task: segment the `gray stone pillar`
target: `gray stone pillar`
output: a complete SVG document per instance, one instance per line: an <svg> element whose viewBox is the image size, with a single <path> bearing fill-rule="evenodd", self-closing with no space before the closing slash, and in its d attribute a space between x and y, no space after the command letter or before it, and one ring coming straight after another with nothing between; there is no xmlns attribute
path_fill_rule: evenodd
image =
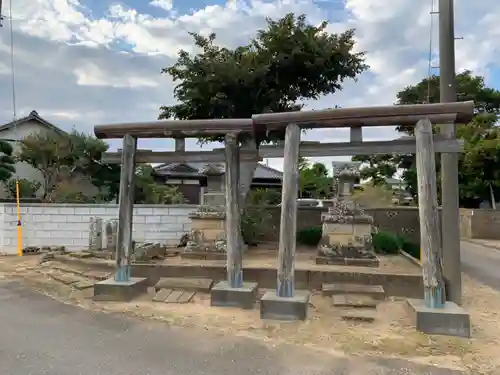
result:
<svg viewBox="0 0 500 375"><path fill-rule="evenodd" d="M103 222L101 218L95 217L91 217L89 225L89 250L97 251L102 249Z"/></svg>
<svg viewBox="0 0 500 375"><path fill-rule="evenodd" d="M106 240L106 249L111 250L115 250L116 248L117 241L118 221L117 219L111 219L106 222L105 230Z"/></svg>
<svg viewBox="0 0 500 375"><path fill-rule="evenodd" d="M130 281L130 263L133 250L132 237L133 205L134 201L135 175L135 158L137 146L137 139L133 136L126 134L123 139L123 148L121 168L119 198L119 214L116 253L116 268L115 281Z"/></svg>

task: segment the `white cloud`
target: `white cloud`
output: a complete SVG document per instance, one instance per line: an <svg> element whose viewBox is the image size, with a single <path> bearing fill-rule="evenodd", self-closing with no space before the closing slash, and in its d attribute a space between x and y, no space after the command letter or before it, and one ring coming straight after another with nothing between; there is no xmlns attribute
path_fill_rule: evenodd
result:
<svg viewBox="0 0 500 375"><path fill-rule="evenodd" d="M160 105L174 103L172 79L160 75L160 69L173 63L180 48L194 52L189 31L204 33L217 32L219 43L228 46L235 46L251 38L257 29L265 25L265 17L277 18L289 12L306 13L310 22L318 24L327 17L331 22L328 30L337 32L356 27L357 48L367 52L366 59L371 68L355 82L346 82L343 90L335 95L307 103L307 108L322 108L336 105L353 106L392 104L396 93L406 85L417 82L427 74L427 61L430 21L430 1L418 2L411 0L338 0L327 1L305 0L230 0L221 5L211 4L190 12L182 11L182 1L154 0L149 2L151 13L142 13L120 2L110 2L105 16L97 15L79 0L15 0L13 12L15 34L18 105L19 111L38 109L40 114L64 127L77 126L80 130L89 131L94 123L133 121L156 119ZM469 69L488 77L492 68L499 68L500 56L500 7L492 0L475 1L456 0L456 31L464 39L456 43L457 69ZM8 87L10 66L2 64L10 55L8 31L5 27L0 35L0 81L3 87ZM330 141L347 139L347 132L340 130L322 130L307 133L306 138ZM392 129L366 129L365 134L368 139L386 139L396 136ZM147 148L164 148L169 141L142 141ZM10 121L10 110L4 106L0 111L0 121ZM1 90L0 101L10 102L9 90ZM437 46L437 15L433 37L434 51ZM8 4L4 4L4 13L8 13Z"/></svg>
<svg viewBox="0 0 500 375"><path fill-rule="evenodd" d="M84 86L108 86L116 88L126 88L149 87L157 87L159 84L157 80L150 78L138 76L134 76L134 72L130 72L130 75L122 76L117 76L110 72L112 74L107 74L103 71L95 64L90 62L86 62L73 70L74 75L77 77L77 84Z"/></svg>
<svg viewBox="0 0 500 375"><path fill-rule="evenodd" d="M154 0L150 2L150 5L153 6L161 8L165 10L170 11L173 9L173 1L171 0Z"/></svg>

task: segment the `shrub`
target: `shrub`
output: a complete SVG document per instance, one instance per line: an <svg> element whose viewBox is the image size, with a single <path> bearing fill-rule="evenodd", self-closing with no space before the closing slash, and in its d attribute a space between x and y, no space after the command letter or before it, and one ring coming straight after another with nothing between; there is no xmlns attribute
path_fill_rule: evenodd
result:
<svg viewBox="0 0 500 375"><path fill-rule="evenodd" d="M311 227L303 229L297 232L297 242L304 245L311 246L317 246L319 243L322 237L322 228L321 226L317 226L315 227Z"/></svg>
<svg viewBox="0 0 500 375"><path fill-rule="evenodd" d="M420 260L421 253L419 244L417 244L408 239L409 238L404 235L399 235L398 238L400 249L407 253L413 257Z"/></svg>
<svg viewBox="0 0 500 375"><path fill-rule="evenodd" d="M32 198L36 197L36 192L41 188L41 183L37 181L32 181L23 178L18 180L19 186L19 192L20 198ZM16 179L12 179L7 182L7 188L9 192L10 197L16 198Z"/></svg>
<svg viewBox="0 0 500 375"><path fill-rule="evenodd" d="M265 206L246 207L242 213L241 224L241 231L243 240L247 245L252 246L256 245L275 231L272 214Z"/></svg>
<svg viewBox="0 0 500 375"><path fill-rule="evenodd" d="M380 232L373 234L372 239L373 247L375 252L381 254L395 254L399 253L400 244L397 236L389 232L380 231Z"/></svg>

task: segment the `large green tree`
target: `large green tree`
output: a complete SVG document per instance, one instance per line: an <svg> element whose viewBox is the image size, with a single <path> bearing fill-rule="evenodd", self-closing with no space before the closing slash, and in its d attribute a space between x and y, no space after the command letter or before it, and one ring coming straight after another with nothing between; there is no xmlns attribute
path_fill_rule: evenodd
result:
<svg viewBox="0 0 500 375"><path fill-rule="evenodd" d="M16 171L15 166L15 161L12 156L13 152L13 146L8 142L0 139L0 182L4 182L10 179L15 172Z"/></svg>
<svg viewBox="0 0 500 375"><path fill-rule="evenodd" d="M307 159L301 158L299 162L299 182L300 198L312 198L323 199L330 198L332 190L333 180L324 164L320 163L316 163L310 164Z"/></svg>
<svg viewBox="0 0 500 375"><path fill-rule="evenodd" d="M160 119L206 119L249 118L253 113L294 111L302 108L300 101L308 99L316 99L324 95L335 93L342 88L342 83L347 79L354 79L366 69L363 53L354 52L354 30L348 30L340 34L327 33L327 21L316 27L308 23L304 15L289 14L278 20L267 19L267 28L258 31L256 36L245 45L232 49L217 45L215 33L206 37L192 33L195 45L201 51L194 55L182 50L177 61L173 66L163 69L162 73L169 74L177 84L174 91L177 104L161 107ZM284 134L272 134L266 139L261 139L257 142L280 139ZM217 137L208 140L222 140Z"/></svg>
<svg viewBox="0 0 500 375"><path fill-rule="evenodd" d="M120 170L119 166L102 164L100 160L103 153L108 149L109 145L103 141L89 135L75 131L68 134L63 133L47 132L36 133L27 137L21 141L21 147L16 159L29 164L41 172L43 179L43 185L45 196L58 184L77 173L88 176L94 185L100 189L103 194L102 199L111 200L118 194Z"/></svg>
<svg viewBox="0 0 500 375"><path fill-rule="evenodd" d="M492 193L496 196L500 196L500 176L495 167L500 160L500 134L498 129L495 125L500 111L500 91L487 87L483 77L474 75L469 71L464 71L456 76L457 96L457 101L464 101L473 100L475 104L476 117L468 124L457 124L457 137L465 140L465 151L460 155L459 166L460 200L461 205L465 207L477 207L483 200L490 200ZM409 193L416 197L417 187L417 180L414 155L377 155L375 156L357 156L353 159L367 163L361 172L364 178L371 177L374 184L380 184L395 174L398 169L402 170L402 177L406 182ZM422 80L418 84L406 87L397 94L397 105L429 103L439 102L439 76L434 76ZM403 135L413 135L413 127L398 127L397 130ZM440 172L439 158L437 158L436 172ZM438 190L441 181L438 177Z"/></svg>

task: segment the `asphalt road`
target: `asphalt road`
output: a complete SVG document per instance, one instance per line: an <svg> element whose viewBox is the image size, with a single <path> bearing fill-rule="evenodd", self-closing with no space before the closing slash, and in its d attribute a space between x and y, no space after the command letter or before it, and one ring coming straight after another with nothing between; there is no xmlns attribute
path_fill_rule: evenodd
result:
<svg viewBox="0 0 500 375"><path fill-rule="evenodd" d="M28 289L15 282L0 281L0 375L213 375L300 375L456 375L460 372L413 364L400 360L352 358L339 358L310 349L284 345L274 346L253 339L216 335L209 332L179 328L173 328L158 322L145 321L121 316L94 312L58 302Z"/></svg>
<svg viewBox="0 0 500 375"><path fill-rule="evenodd" d="M462 271L466 273L478 281L491 287L497 290L500 290L500 250L463 241L461 243L461 251Z"/></svg>

